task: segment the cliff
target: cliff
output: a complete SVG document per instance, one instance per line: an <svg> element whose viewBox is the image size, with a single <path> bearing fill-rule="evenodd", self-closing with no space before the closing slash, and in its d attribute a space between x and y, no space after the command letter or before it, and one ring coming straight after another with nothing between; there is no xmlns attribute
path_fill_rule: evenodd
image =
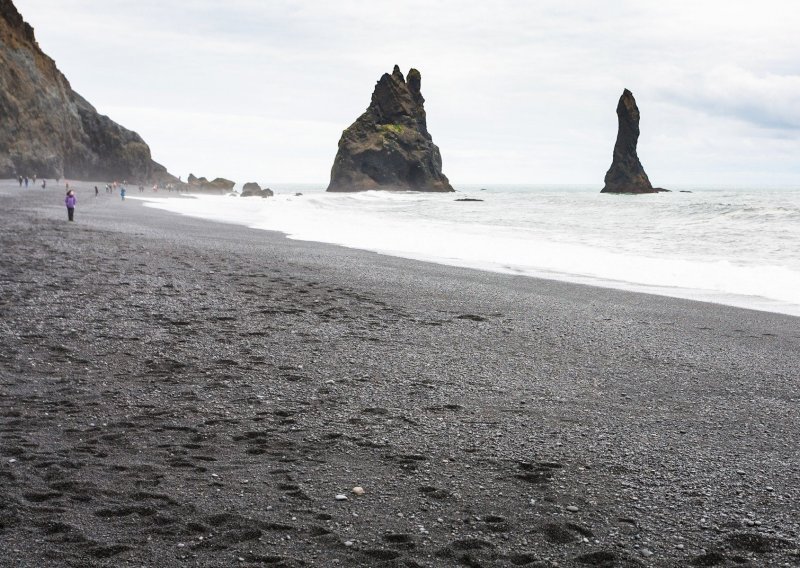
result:
<svg viewBox="0 0 800 568"><path fill-rule="evenodd" d="M619 100L616 112L618 116L618 133L613 153L612 165L604 177L605 185L601 192L610 193L655 193L669 190L653 187L638 157L637 148L640 131L639 127L640 113L635 100L631 92L625 89Z"/></svg>
<svg viewBox="0 0 800 568"><path fill-rule="evenodd" d="M442 172L442 162L439 149L433 142L427 128L424 101L421 92L421 74L415 69L410 69L407 80L396 65L392 74L384 74L375 87L369 107L341 136L327 191L344 192L371 190L406 190L440 192L454 191L447 178Z"/></svg>
<svg viewBox="0 0 800 568"><path fill-rule="evenodd" d="M42 52L35 38L33 28L25 22L11 0L0 0L0 179L19 175L37 175L41 178L63 177L88 180L175 181L165 168L152 160L149 148L139 135L122 127L100 113L88 102L73 90L65 76L58 70L53 60Z"/></svg>

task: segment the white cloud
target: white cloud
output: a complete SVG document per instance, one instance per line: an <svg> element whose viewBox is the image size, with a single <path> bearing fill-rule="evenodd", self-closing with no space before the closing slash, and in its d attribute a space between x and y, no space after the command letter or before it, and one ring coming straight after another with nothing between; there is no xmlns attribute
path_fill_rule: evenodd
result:
<svg viewBox="0 0 800 568"><path fill-rule="evenodd" d="M782 75L771 73L760 75L733 65L722 65L711 69L707 73L687 75L676 69L671 75L669 83L663 86L663 96L676 102L701 111L750 123L757 127L769 129L800 129L800 74Z"/></svg>

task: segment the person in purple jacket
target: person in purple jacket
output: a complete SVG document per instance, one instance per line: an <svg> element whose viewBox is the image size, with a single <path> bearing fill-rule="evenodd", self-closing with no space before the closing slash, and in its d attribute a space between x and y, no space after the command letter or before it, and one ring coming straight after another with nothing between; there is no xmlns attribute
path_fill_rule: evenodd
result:
<svg viewBox="0 0 800 568"><path fill-rule="evenodd" d="M67 209L69 221L74 221L74 212L77 201L77 199L73 190L68 190L66 194L65 200L65 204Z"/></svg>

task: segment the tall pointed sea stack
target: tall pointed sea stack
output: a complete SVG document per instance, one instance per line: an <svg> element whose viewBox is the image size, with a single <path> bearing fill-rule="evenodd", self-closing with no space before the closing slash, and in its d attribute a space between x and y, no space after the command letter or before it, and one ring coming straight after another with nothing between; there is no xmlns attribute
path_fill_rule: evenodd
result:
<svg viewBox="0 0 800 568"><path fill-rule="evenodd" d="M410 69L407 81L396 65L392 74L384 74L377 83L368 109L343 133L338 145L338 150L331 173L331 179L327 192L347 192L371 190L406 190L436 192L447 192L454 191L447 178L442 172L442 162L439 148L432 142L432 138L427 129L423 98L420 91L421 75L416 69Z"/></svg>
<svg viewBox="0 0 800 568"><path fill-rule="evenodd" d="M618 134L613 154L612 164L605 176L605 186L601 192L612 193L655 193L669 190L653 187L639 160L637 153L637 144L640 133L639 126L640 114L634 98L631 92L625 89L620 99L616 110L618 117Z"/></svg>
<svg viewBox="0 0 800 568"><path fill-rule="evenodd" d="M52 59L42 52L34 36L33 28L25 22L11 0L0 0L0 178L37 175L41 178L65 177L86 180L177 181L160 165L152 161L149 148L139 135L124 128L96 111L94 107L74 91Z"/></svg>

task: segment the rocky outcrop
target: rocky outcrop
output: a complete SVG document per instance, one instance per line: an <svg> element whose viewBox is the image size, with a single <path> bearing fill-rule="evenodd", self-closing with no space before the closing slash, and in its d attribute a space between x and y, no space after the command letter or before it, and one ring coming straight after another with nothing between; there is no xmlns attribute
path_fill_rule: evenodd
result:
<svg viewBox="0 0 800 568"><path fill-rule="evenodd" d="M241 193L241 197L260 197L265 198L270 197L274 195L273 191L269 188L262 189L258 183L252 182L247 182L243 187Z"/></svg>
<svg viewBox="0 0 800 568"><path fill-rule="evenodd" d="M651 183L640 162L637 152L637 146L640 133L639 127L640 115L638 107L632 93L626 88L620 98L616 111L618 116L618 134L614 149L612 164L605 176L605 185L601 192L610 193L652 193L669 191L662 188L654 188Z"/></svg>
<svg viewBox="0 0 800 568"><path fill-rule="evenodd" d="M222 178L216 178L211 181L204 177L197 177L190 173L187 179L187 184L182 188L189 192L220 193L227 193L233 190L236 182Z"/></svg>
<svg viewBox="0 0 800 568"><path fill-rule="evenodd" d="M32 27L24 21L11 0L0 0L0 178L13 177L18 174L46 178L66 177L72 179L97 180L128 180L132 182L176 182L164 167L152 161L149 148L139 135L120 126L106 116L100 115L94 107L72 89L68 81L57 68L53 60L41 51L36 41Z"/></svg>
<svg viewBox="0 0 800 568"><path fill-rule="evenodd" d="M442 172L442 162L439 148L432 142L432 138L427 129L424 99L421 94L421 74L415 69L410 69L407 80L396 65L392 74L384 74L377 83L369 107L341 136L327 192L347 192L371 190L406 190L436 192L454 191L447 178Z"/></svg>

